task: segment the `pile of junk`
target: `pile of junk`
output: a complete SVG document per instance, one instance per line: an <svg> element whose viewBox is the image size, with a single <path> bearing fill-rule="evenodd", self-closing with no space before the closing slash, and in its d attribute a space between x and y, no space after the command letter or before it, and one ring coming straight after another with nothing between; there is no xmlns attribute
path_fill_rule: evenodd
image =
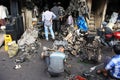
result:
<svg viewBox="0 0 120 80"><path fill-rule="evenodd" d="M64 32L60 35L59 35L58 39L55 40L53 44L53 48L49 49L51 48L47 48L43 49L44 51L42 55L43 58L43 56L45 51L49 52L49 50L56 51L58 46L61 45L63 45L65 48L65 52L68 56L70 54L74 56L79 58L82 61L93 61L100 62L102 57L101 48L100 37L96 34L89 31L87 26L84 20L82 17L77 18L79 19L77 24L78 28L76 29L73 27L68 27L64 29L62 29L63 31ZM84 23L82 22L84 21Z"/></svg>
<svg viewBox="0 0 120 80"><path fill-rule="evenodd" d="M41 45L41 44L38 38L38 30L35 28L31 28L33 29L26 29L26 30L21 37L17 42L15 41L8 42L8 50L7 50L9 58L13 58L15 56L16 56L15 58L16 58L15 62L17 63L21 63L27 60L30 60L32 57L33 56L38 53L38 50ZM19 56L17 56L15 55L17 55Z"/></svg>

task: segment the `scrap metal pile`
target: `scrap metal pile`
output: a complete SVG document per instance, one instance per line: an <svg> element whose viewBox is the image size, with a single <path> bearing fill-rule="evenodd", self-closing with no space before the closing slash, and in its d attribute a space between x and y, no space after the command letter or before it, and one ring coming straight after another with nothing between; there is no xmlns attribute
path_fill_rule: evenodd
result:
<svg viewBox="0 0 120 80"><path fill-rule="evenodd" d="M63 33L62 40L65 41L63 42L67 41L67 46L65 48L66 51L75 56L80 58L81 61L88 60L93 60L98 62L101 61L101 44L99 40L99 37L95 34L88 32L83 32L80 30L76 30L72 27L68 27L67 30ZM67 34L67 36L63 35L66 34ZM59 41L56 42L59 43ZM64 45L65 43L63 43L63 44Z"/></svg>
<svg viewBox="0 0 120 80"><path fill-rule="evenodd" d="M68 8L66 11L67 13L72 12L74 13L74 16L77 16L77 14L79 15L83 15L87 14L88 15L89 14L89 10L87 5L86 0L71 0ZM76 13L77 11L78 13Z"/></svg>

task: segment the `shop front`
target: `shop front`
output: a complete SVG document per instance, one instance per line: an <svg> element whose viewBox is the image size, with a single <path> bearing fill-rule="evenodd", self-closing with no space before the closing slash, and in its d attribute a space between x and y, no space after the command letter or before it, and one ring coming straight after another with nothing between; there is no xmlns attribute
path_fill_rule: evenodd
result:
<svg viewBox="0 0 120 80"><path fill-rule="evenodd" d="M0 12L0 14L1 16L6 15L6 17L0 19L4 19L5 20L5 24L6 28L5 30L6 34L10 34L12 36L13 40L16 40L17 41L23 33L24 31L23 23L23 19L21 15L21 0L1 0L0 2L0 6L4 6L5 10L6 8L5 13ZM6 13L7 10L8 13Z"/></svg>

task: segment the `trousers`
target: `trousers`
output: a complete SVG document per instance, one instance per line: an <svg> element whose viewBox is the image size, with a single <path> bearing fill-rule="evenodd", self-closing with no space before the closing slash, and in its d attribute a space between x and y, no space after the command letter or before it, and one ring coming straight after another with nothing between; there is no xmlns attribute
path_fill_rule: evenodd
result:
<svg viewBox="0 0 120 80"><path fill-rule="evenodd" d="M55 36L53 31L52 24L50 25L44 25L45 36L46 40L50 39L48 37L48 33L50 30L50 33L52 37L52 39L55 39Z"/></svg>
<svg viewBox="0 0 120 80"><path fill-rule="evenodd" d="M53 28L54 32L56 32L60 33L61 29L60 22L59 20L53 20Z"/></svg>

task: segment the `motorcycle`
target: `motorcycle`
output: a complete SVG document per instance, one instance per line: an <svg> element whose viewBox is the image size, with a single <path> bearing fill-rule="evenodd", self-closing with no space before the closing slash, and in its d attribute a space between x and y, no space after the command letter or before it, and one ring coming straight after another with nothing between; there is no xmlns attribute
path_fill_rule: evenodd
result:
<svg viewBox="0 0 120 80"><path fill-rule="evenodd" d="M104 29L106 30L100 30L96 33L98 33L98 36L100 36L100 40L102 44L108 47L112 47L116 44L120 43L120 30L110 31L109 28Z"/></svg>

